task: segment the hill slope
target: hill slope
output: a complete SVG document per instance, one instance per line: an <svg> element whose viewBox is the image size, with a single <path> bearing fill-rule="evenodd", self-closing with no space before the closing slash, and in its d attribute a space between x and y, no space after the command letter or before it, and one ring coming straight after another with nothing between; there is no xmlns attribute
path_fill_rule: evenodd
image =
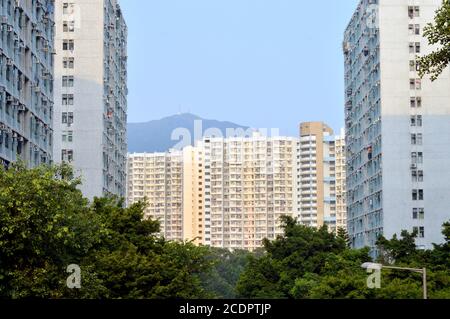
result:
<svg viewBox="0 0 450 319"><path fill-rule="evenodd" d="M151 152L163 152L168 150L178 144L179 140L172 140L172 135L175 130L180 129L186 129L190 133L192 144L194 139L194 125L196 120L201 121L202 128L204 133L206 129L216 128L220 130L225 137L226 135L226 129L231 128L235 129L238 128L247 129L248 127L242 126L234 123L203 119L193 114L185 113L164 118L159 120L155 120L144 123L128 123L128 152L132 153Z"/></svg>

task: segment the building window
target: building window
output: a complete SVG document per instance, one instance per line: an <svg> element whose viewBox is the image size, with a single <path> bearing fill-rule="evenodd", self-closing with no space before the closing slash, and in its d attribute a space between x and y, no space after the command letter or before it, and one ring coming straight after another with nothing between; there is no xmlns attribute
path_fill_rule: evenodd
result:
<svg viewBox="0 0 450 319"><path fill-rule="evenodd" d="M63 76L62 79L62 86L65 87L73 87L74 85L74 76Z"/></svg>
<svg viewBox="0 0 450 319"><path fill-rule="evenodd" d="M424 180L424 172L421 170L413 170L412 173L412 181L415 183L419 182L423 182Z"/></svg>
<svg viewBox="0 0 450 319"><path fill-rule="evenodd" d="M63 32L74 32L75 30L75 21L63 21Z"/></svg>
<svg viewBox="0 0 450 319"><path fill-rule="evenodd" d="M411 108L416 108L416 107L418 108L422 107L422 98L420 97L412 97L410 100L410 104Z"/></svg>
<svg viewBox="0 0 450 319"><path fill-rule="evenodd" d="M420 71L420 66L418 62L414 60L410 60L410 70L411 72Z"/></svg>
<svg viewBox="0 0 450 319"><path fill-rule="evenodd" d="M425 238L425 228L423 227L414 227L413 230L413 232L417 234L419 238Z"/></svg>
<svg viewBox="0 0 450 319"><path fill-rule="evenodd" d="M63 50L66 51L73 51L74 49L74 40L63 40Z"/></svg>
<svg viewBox="0 0 450 319"><path fill-rule="evenodd" d="M411 156L412 158L412 164L423 164L423 152L413 152Z"/></svg>
<svg viewBox="0 0 450 319"><path fill-rule="evenodd" d="M416 53L420 53L421 49L421 45L420 42L410 42L409 45L409 52L412 54Z"/></svg>
<svg viewBox="0 0 450 319"><path fill-rule="evenodd" d="M416 116L411 116L411 126L414 127L422 127L423 125L422 115L418 115Z"/></svg>
<svg viewBox="0 0 450 319"><path fill-rule="evenodd" d="M411 134L411 141L412 145L422 145L423 143L423 135L419 133L420 134Z"/></svg>
<svg viewBox="0 0 450 319"><path fill-rule="evenodd" d="M69 143L73 142L73 131L63 131L62 134L62 141L65 142L69 142Z"/></svg>
<svg viewBox="0 0 450 319"><path fill-rule="evenodd" d="M418 189L420 190L413 190L412 193L412 197L413 201L420 201L424 200L424 190Z"/></svg>
<svg viewBox="0 0 450 319"><path fill-rule="evenodd" d="M74 13L74 7L75 7L74 3L63 3L63 14L68 15L70 15Z"/></svg>
<svg viewBox="0 0 450 319"><path fill-rule="evenodd" d="M74 120L73 112L63 112L62 115L62 123L65 124L73 124Z"/></svg>
<svg viewBox="0 0 450 319"><path fill-rule="evenodd" d="M413 211L413 219L418 220L423 220L425 219L425 215L424 208L414 208Z"/></svg>
<svg viewBox="0 0 450 319"><path fill-rule="evenodd" d="M408 9L408 14L409 18L413 19L415 17L419 17L420 15L420 7L418 6L409 6Z"/></svg>
<svg viewBox="0 0 450 319"><path fill-rule="evenodd" d="M410 24L409 27L409 34L412 35L420 35L420 25L418 24Z"/></svg>
<svg viewBox="0 0 450 319"><path fill-rule="evenodd" d="M65 162L73 162L73 150L62 150L62 161Z"/></svg>
<svg viewBox="0 0 450 319"><path fill-rule="evenodd" d="M74 95L72 94L63 94L62 97L62 105L66 105L64 106L70 105L74 105Z"/></svg>
<svg viewBox="0 0 450 319"><path fill-rule="evenodd" d="M63 68L66 69L74 69L74 58L63 58Z"/></svg>
<svg viewBox="0 0 450 319"><path fill-rule="evenodd" d="M422 86L421 83L421 79L410 79L410 89L413 90L421 90Z"/></svg>

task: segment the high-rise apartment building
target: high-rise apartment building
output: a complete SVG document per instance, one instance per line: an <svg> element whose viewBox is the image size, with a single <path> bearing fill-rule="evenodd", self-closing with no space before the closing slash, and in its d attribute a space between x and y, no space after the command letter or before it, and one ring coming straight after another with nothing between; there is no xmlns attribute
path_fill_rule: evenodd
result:
<svg viewBox="0 0 450 319"><path fill-rule="evenodd" d="M205 191L205 178L204 149L201 147L193 147L189 146L183 149L183 236L183 240L192 241L197 244L203 244L205 241L205 230L205 209L209 208L205 201L205 196L209 194Z"/></svg>
<svg viewBox="0 0 450 319"><path fill-rule="evenodd" d="M285 215L294 217L298 216L297 193L297 166L299 142L297 138L279 137L264 137L256 134L249 138L217 138L205 139L202 146L204 150L205 174L204 244L220 248L253 250L262 246L262 240L266 238L272 240L283 233L280 223L280 217Z"/></svg>
<svg viewBox="0 0 450 319"><path fill-rule="evenodd" d="M81 189L88 198L110 194L125 197L127 143L126 138L127 108L127 28L117 0L55 0L56 41L55 78L54 84L55 102L54 129L55 129L54 152L55 162L70 162L83 180Z"/></svg>
<svg viewBox="0 0 450 319"><path fill-rule="evenodd" d="M335 136L335 155L336 159L335 163L336 185L336 227L337 229L341 228L345 230L347 229L347 216L346 193L346 159L345 136L345 131L346 130L342 129L339 136Z"/></svg>
<svg viewBox="0 0 450 319"><path fill-rule="evenodd" d="M423 36L423 27L434 19L435 12L443 2L439 0L361 0L345 32L344 49L345 58L347 171L348 230L354 248L368 246L374 248L378 237L382 235L389 238L403 230L418 232L417 246L421 248L432 248L432 243L440 243L443 239L441 228L444 221L450 219L450 124L450 70L446 68L438 80L432 82L427 78L420 79L418 72L417 56L430 53L433 49Z"/></svg>
<svg viewBox="0 0 450 319"><path fill-rule="evenodd" d="M299 143L297 138L273 137L264 137L256 134L250 138L206 138L194 147L187 147L181 151L175 151L159 154L129 154L128 159L128 205L147 198L148 207L146 211L147 216L160 220L162 225L161 233L168 239L192 241L196 243L220 248L253 250L260 247L264 238L273 239L283 234L279 218L284 215L298 217L297 192L298 179L297 170Z"/></svg>
<svg viewBox="0 0 450 319"><path fill-rule="evenodd" d="M337 231L336 200L336 152L335 137L332 129L324 123L318 122L308 122L300 124L300 191L299 195L300 209L299 222L305 225L313 227L321 227L325 225L332 231Z"/></svg>
<svg viewBox="0 0 450 319"><path fill-rule="evenodd" d="M168 240L183 240L183 154L174 150L174 152L145 154L132 154L128 156L128 166L127 201L128 205L141 201L143 203L146 199L147 206L145 212L145 216L159 221L161 233Z"/></svg>
<svg viewBox="0 0 450 319"><path fill-rule="evenodd" d="M52 125L53 107L53 89L52 85L53 77L54 45L54 13L53 0L31 0L25 1L3 0L0 4L0 148L0 164L6 166L15 161L21 159L28 163L29 167L33 167L43 163L52 163L53 129Z"/></svg>

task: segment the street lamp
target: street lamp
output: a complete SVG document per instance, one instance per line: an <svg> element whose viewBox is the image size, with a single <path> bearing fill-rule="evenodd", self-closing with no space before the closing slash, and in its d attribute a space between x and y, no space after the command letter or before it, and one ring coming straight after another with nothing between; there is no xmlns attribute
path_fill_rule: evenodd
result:
<svg viewBox="0 0 450 319"><path fill-rule="evenodd" d="M384 268L387 269L402 270L409 271L422 274L423 284L423 297L424 299L428 299L427 285L427 269L425 268L420 269L412 268L398 267L390 266L386 266L381 264L375 263L369 263L369 262L361 265L362 268L367 269L380 270Z"/></svg>

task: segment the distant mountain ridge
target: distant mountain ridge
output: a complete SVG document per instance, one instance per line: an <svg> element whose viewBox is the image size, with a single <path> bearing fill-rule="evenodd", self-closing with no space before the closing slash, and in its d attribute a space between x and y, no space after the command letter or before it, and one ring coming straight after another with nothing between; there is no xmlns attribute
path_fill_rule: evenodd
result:
<svg viewBox="0 0 450 319"><path fill-rule="evenodd" d="M178 129L185 129L190 132L192 144L193 144L195 134L203 134L206 130L214 128L220 130L223 136L226 136L226 130L231 128L234 129L242 129L247 130L249 127L236 124L231 122L203 119L195 114L185 113L163 118L159 120L155 120L143 123L128 123L128 153L141 153L164 152L169 150L179 143L179 140L172 140L172 134ZM201 121L202 129L203 132L194 132L195 128L195 121Z"/></svg>

